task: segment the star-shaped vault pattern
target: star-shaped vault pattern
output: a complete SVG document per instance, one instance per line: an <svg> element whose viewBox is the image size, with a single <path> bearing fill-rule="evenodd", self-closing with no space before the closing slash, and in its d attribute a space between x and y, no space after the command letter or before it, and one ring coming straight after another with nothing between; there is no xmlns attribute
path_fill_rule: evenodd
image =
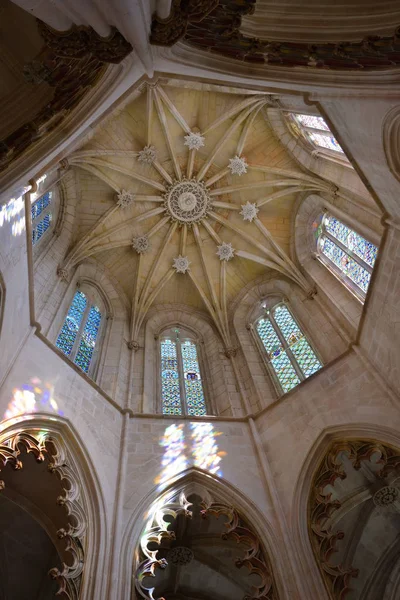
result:
<svg viewBox="0 0 400 600"><path fill-rule="evenodd" d="M330 193L330 185L316 176L302 172L290 157L286 160L290 168L284 169L271 164L258 149L262 141L252 142L260 129L267 127L265 110L268 105L268 97L257 92L234 96L222 96L221 109L210 119L206 110L197 120L195 110L185 110L186 102L180 101L179 90L159 84L144 86L138 100L135 125L127 134L130 111L119 113L107 139L100 133L89 138L87 144L67 157L69 165L111 189L116 199L91 227L82 232L60 266L71 273L78 264L89 259L98 260L123 248L129 249L135 261L130 277L132 284L130 339L138 339L139 331L151 306L162 296L172 278L177 278L176 286L183 280L197 293L203 306L209 313L227 349L232 346L228 315L228 300L234 292L235 281L258 276L265 271L272 270L291 280L308 293L309 285L282 245L278 227L269 230L273 210L285 210L285 202L294 202L295 194L310 190ZM122 141L111 134L118 125L119 118ZM141 130L137 124L141 118L144 124ZM182 261L173 262L181 258L187 261L185 269ZM207 99L198 92L201 103Z"/></svg>

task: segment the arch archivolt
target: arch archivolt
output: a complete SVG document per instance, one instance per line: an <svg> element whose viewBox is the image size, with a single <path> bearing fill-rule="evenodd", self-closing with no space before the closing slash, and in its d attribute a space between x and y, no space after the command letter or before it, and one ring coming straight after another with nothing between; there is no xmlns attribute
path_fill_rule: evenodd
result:
<svg viewBox="0 0 400 600"><path fill-rule="evenodd" d="M82 597L95 599L102 597L99 583L96 583L96 573L101 573L104 566L106 529L105 524L100 518L100 514L104 514L104 507L99 485L92 467L86 460L86 451L68 423L60 419L56 420L38 414L28 420L22 417L5 422L0 433L0 471L9 465L14 472L27 468L32 469L32 464L25 466L27 455L32 454L37 463L46 463L48 471L58 479L53 492L46 487L46 495L54 493L55 503L65 508L65 516L61 528L55 529L61 523L51 516L41 513L40 506L41 493L39 476L37 480L38 485L23 492L14 493L11 489L7 495L27 510L46 529L51 538L62 540L55 544L60 555L62 568L53 568L48 574L59 583L59 597L71 600L77 600ZM7 490L7 485L14 480L4 471L4 481L0 479L0 491ZM95 574L90 578L84 576L85 570ZM61 485L62 494L56 497ZM13 477L18 477L17 472Z"/></svg>
<svg viewBox="0 0 400 600"><path fill-rule="evenodd" d="M290 568L286 562L285 552L279 541L279 535L274 524L268 522L251 501L239 490L227 482L197 468L191 468L169 483L165 490L153 489L139 504L134 514L130 515L123 537L121 554L124 558L120 565L119 581L120 585L120 597L126 599L133 598L132 592L136 585L140 597L152 598L140 584L145 576L149 576L164 566L156 557L157 552L147 552L146 547L148 542L170 536L163 517L167 515L174 517L178 514L185 514L190 517L191 504L187 499L192 495L200 496L204 519L211 515L220 516L226 521L226 532L223 539L232 539L239 543L243 540L249 545L237 565L247 567L249 574L257 573L259 577L259 584L253 588L253 599L271 600L290 596ZM135 582L135 570L138 576Z"/></svg>
<svg viewBox="0 0 400 600"><path fill-rule="evenodd" d="M379 469L377 476L383 479L400 468L400 428L393 429L381 424L364 422L333 425L321 432L309 451L301 468L295 484L290 523L291 533L304 572L310 585L310 597L326 597L327 589L331 599L342 598L351 584L352 578L357 576L357 571L351 564L358 543L362 534L362 529L372 510L363 504L373 496L368 490L354 494L340 501L323 492L326 485L333 486L336 480L347 479L343 466L336 462L337 455L344 451L349 462L357 471L364 469L363 464L375 455ZM334 566L330 562L331 555L343 534L340 530L340 520L357 504L361 503L364 507L350 537L346 542L346 565L340 564ZM393 556L399 554L390 546L385 554ZM370 588L374 579L371 574L365 590ZM389 422L390 418L387 414L381 421ZM381 559L376 567L375 572L382 566Z"/></svg>

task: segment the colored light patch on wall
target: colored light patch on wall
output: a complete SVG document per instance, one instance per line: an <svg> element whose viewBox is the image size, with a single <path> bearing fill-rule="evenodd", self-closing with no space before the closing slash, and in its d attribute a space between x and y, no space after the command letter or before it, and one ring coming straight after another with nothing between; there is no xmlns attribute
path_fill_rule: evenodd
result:
<svg viewBox="0 0 400 600"><path fill-rule="evenodd" d="M10 419L21 415L42 412L51 412L62 416L65 414L60 409L53 396L53 386L47 383L43 385L38 378L34 378L28 383L23 385L19 388L13 389L13 397L8 406L4 414L3 419Z"/></svg>

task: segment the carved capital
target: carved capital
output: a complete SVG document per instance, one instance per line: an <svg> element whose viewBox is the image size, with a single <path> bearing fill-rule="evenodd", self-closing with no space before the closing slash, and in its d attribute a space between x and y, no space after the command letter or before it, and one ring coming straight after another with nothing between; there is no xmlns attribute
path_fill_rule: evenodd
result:
<svg viewBox="0 0 400 600"><path fill-rule="evenodd" d="M57 270L57 275L61 280L62 281L68 282L69 278L69 272L67 268L64 268L59 266Z"/></svg>
<svg viewBox="0 0 400 600"><path fill-rule="evenodd" d="M224 353L227 358L237 357L236 356L238 350L238 347L236 346L230 346L232 347L225 348L225 349Z"/></svg>
<svg viewBox="0 0 400 600"><path fill-rule="evenodd" d="M136 340L132 340L128 342L127 341L127 345L128 349L133 350L136 352L139 348L139 342L135 341Z"/></svg>

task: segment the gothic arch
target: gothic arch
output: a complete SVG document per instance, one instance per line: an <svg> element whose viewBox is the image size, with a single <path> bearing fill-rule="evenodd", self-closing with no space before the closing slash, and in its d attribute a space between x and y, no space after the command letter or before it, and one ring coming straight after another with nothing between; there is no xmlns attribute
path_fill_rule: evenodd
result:
<svg viewBox="0 0 400 600"><path fill-rule="evenodd" d="M242 366L243 377L246 382L252 398L257 399L257 410L261 409L274 401L276 396L271 379L268 374L253 335L252 328L262 301L268 296L275 296L288 300L296 318L305 333L322 356L324 364L334 359L346 349L335 328L327 320L326 315L317 302L317 298L312 298L306 295L300 287L284 277L277 277L273 272L252 282L241 291L235 299L230 308L234 328L243 357Z"/></svg>
<svg viewBox="0 0 400 600"><path fill-rule="evenodd" d="M69 590L68 582L80 577L80 588L77 596L71 594L71 600L83 597L94 600L103 598L99 576L104 570L106 555L107 526L104 518L105 507L100 485L95 470L84 445L70 422L59 416L56 420L43 414L37 413L28 420L23 416L4 421L0 435L0 469L10 462L13 469L19 470L24 468L24 453L20 453L21 445L27 453L32 453L37 462L42 462L47 458L49 462L48 467L50 473L57 475L63 489L62 496L56 501L65 506L67 517L64 528L57 533L60 538L65 537L68 546L72 548L72 569L67 568L61 571L53 570L52 574L59 584L61 590ZM84 575L90 572L91 578ZM49 442L53 450L49 451Z"/></svg>
<svg viewBox="0 0 400 600"><path fill-rule="evenodd" d="M309 511L309 499L313 480L318 469L327 453L328 449L336 442L343 441L349 441L357 439L377 441L400 449L400 432L383 425L377 425L366 422L360 423L335 425L327 428L320 434L313 444L307 455L296 481L292 505L290 526L295 548L304 574L304 581L309 581L309 588L308 593L309 597L324 598L327 593L320 570L314 555L309 533L310 518Z"/></svg>
<svg viewBox="0 0 400 600"><path fill-rule="evenodd" d="M144 379L143 386L143 412L150 413L156 412L155 404L156 392L155 378L157 361L157 338L163 330L170 326L179 325L192 331L199 341L202 364L206 373L206 379L209 385L208 397L211 401L211 409L217 415L227 408L226 404L227 400L229 405L229 395L226 377L229 377L230 362L223 354L224 350L219 336L209 319L204 313L192 311L181 305L158 305L150 310L141 334L144 338L144 354L142 354Z"/></svg>
<svg viewBox="0 0 400 600"><path fill-rule="evenodd" d="M400 155L399 151L400 143L400 106L394 106L386 115L383 121L382 135L383 139L383 145L387 163L391 172L396 179L400 181Z"/></svg>
<svg viewBox="0 0 400 600"><path fill-rule="evenodd" d="M276 587L278 598L290 597L290 571L284 552L280 550L279 536L272 525L251 501L240 491L226 481L198 468L193 467L171 479L166 487L161 491L156 487L139 502L135 511L130 517L122 537L122 543L121 554L124 558L120 565L120 572L118 578L120 585L118 597L125 600L130 600L134 583L132 575L133 562L137 556L134 551L139 545L143 533L144 525L151 512L151 507L158 507L165 500L183 495L187 496L194 493L201 496L207 502L215 503L215 507L220 506L231 507L241 515L244 515L253 532L257 532L260 543L268 557ZM260 598L269 598L270 596L259 595Z"/></svg>

